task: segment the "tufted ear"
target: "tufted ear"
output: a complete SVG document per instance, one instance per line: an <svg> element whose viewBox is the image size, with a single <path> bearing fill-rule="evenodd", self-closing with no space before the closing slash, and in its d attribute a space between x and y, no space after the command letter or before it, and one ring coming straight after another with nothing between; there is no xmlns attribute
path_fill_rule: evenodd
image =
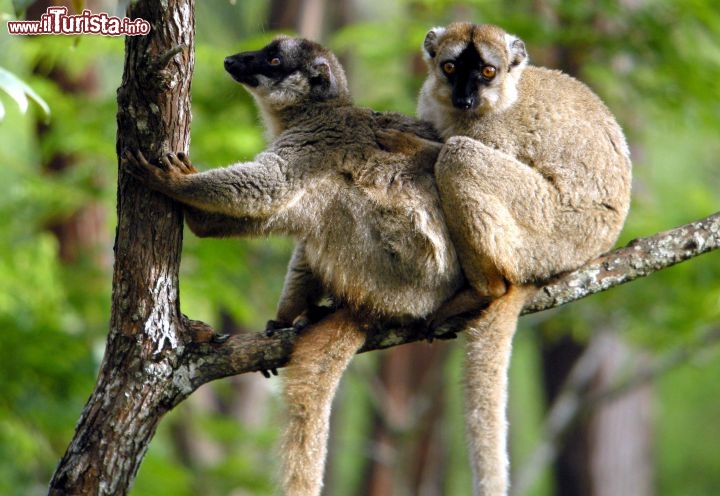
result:
<svg viewBox="0 0 720 496"><path fill-rule="evenodd" d="M439 38L445 33L446 29L443 27L434 27L427 33L423 43L423 47L425 51L427 58L434 58L437 53L438 45Z"/></svg>
<svg viewBox="0 0 720 496"><path fill-rule="evenodd" d="M335 97L339 95L338 83L328 59L323 56L318 56L312 63L310 69L310 81L313 86L319 86L323 88L323 94L329 97Z"/></svg>
<svg viewBox="0 0 720 496"><path fill-rule="evenodd" d="M524 42L519 38L513 35L506 34L505 39L507 46L509 57L509 61L510 69L523 65L527 62L528 58L526 48Z"/></svg>

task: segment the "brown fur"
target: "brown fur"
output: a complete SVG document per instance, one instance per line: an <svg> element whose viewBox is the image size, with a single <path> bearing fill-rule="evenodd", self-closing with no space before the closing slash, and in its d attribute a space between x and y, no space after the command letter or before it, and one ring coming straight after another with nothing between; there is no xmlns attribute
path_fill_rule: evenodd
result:
<svg viewBox="0 0 720 496"><path fill-rule="evenodd" d="M580 82L560 72L526 65L525 43L497 27L458 23L429 31L424 44L429 73L419 98L419 116L433 123L447 141L436 163L436 179L451 235L470 285L481 295L497 298L482 316L469 324L466 370L467 420L476 495L505 495L508 488L505 407L511 341L523 303L535 290L533 284L577 267L609 249L617 239L630 205L631 164L625 137L611 113L595 94ZM491 65L495 76L483 79L481 69ZM418 146L429 145L412 137Z"/></svg>
<svg viewBox="0 0 720 496"><path fill-rule="evenodd" d="M294 347L292 357L284 372L284 399L288 409L289 422L283 437L281 447L284 459L283 484L286 496L303 496L317 494L322 486L323 470L312 470L319 462L326 460L330 410L341 376L352 358L365 341L365 334L356 324L354 319L343 309L327 317L318 323L306 329Z"/></svg>
<svg viewBox="0 0 720 496"><path fill-rule="evenodd" d="M432 126L398 114L378 113L352 106L342 68L331 52L307 40L280 38L258 52L241 53L226 59L226 69L256 97L274 141L253 161L197 173L185 155L169 154L153 166L140 155L125 156L124 167L148 185L184 204L188 224L199 236L255 235L269 233L292 234L298 239L278 311L278 319L288 324L325 291L346 308L300 333L285 378L285 397L290 415L282 449L284 494L314 496L321 491L331 400L344 369L364 340L359 322L391 321L399 324L426 318L455 293L463 282L460 267L444 220L433 175L437 151L408 154L387 152L379 147L375 134L390 129L415 133L426 139L438 139Z"/></svg>

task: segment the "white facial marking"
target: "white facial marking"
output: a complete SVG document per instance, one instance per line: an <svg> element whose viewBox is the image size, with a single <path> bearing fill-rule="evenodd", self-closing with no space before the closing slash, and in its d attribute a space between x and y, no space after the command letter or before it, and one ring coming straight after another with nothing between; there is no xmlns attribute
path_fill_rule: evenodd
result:
<svg viewBox="0 0 720 496"><path fill-rule="evenodd" d="M467 47L467 43L461 42L458 42L445 45L442 50L442 54L443 60L452 59L458 58L465 49Z"/></svg>
<svg viewBox="0 0 720 496"><path fill-rule="evenodd" d="M500 68L504 65L502 58L498 56L497 51L492 48L494 47L483 44L484 45L476 46L476 48L481 58L485 64L489 64L495 66L496 68Z"/></svg>
<svg viewBox="0 0 720 496"><path fill-rule="evenodd" d="M430 31L432 31L438 39L443 35L445 34L447 28L440 26L436 27L432 27Z"/></svg>
<svg viewBox="0 0 720 496"><path fill-rule="evenodd" d="M296 51L299 47L299 40L292 38L285 38L281 40L280 45L283 52L287 52L291 53Z"/></svg>

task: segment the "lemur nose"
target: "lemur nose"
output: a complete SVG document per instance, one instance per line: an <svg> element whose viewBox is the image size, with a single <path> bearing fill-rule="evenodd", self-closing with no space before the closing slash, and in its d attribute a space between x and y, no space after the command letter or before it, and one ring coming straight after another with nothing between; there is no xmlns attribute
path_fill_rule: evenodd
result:
<svg viewBox="0 0 720 496"><path fill-rule="evenodd" d="M473 98L471 97L460 97L454 99L453 103L455 107L460 109L463 110L468 110L472 108L473 104Z"/></svg>

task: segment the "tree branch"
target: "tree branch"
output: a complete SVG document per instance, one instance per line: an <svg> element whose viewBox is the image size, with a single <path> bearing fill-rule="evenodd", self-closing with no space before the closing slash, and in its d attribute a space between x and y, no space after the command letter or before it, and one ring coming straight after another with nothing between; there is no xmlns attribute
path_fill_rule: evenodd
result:
<svg viewBox="0 0 720 496"><path fill-rule="evenodd" d="M633 240L625 247L613 251L600 257L544 286L533 301L526 307L523 313L531 313L559 306L584 297L639 278L716 249L720 246L720 211L708 217L653 236Z"/></svg>
<svg viewBox="0 0 720 496"><path fill-rule="evenodd" d="M649 237L633 240L625 247L617 249L594 260L574 271L564 274L541 288L538 294L524 309L524 314L533 313L562 305L631 281L716 249L720 246L720 211L708 217ZM185 387L193 389L206 382L219 378L248 372L269 370L283 366L288 360L295 338L295 333L291 330L278 331L273 337L267 337L263 333L231 336L226 343L202 345L186 355L187 362L183 365L181 381ZM361 352L376 350L421 340L428 337L416 328L405 328L377 330L371 334ZM456 325L451 328L443 326L435 331L435 337L441 339L452 338L459 329ZM194 321L188 321L193 325L203 325Z"/></svg>

